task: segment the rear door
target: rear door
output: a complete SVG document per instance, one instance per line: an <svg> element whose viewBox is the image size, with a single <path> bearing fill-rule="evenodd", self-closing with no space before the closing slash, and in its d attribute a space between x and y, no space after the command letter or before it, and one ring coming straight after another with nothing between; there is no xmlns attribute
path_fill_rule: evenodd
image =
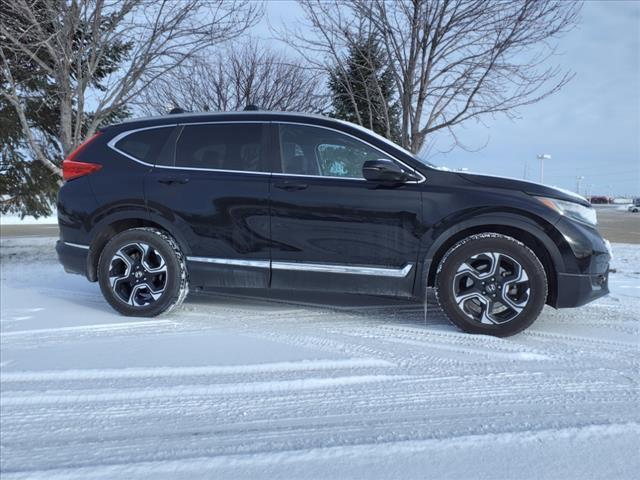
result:
<svg viewBox="0 0 640 480"><path fill-rule="evenodd" d="M270 268L269 225L269 163L267 133L269 124L257 122L229 122L221 123L180 124L175 143L175 153L158 159L166 164L157 164L146 181L146 197L151 218L161 218L172 225L172 229L179 233L188 250L187 260L191 285L200 286L268 287Z"/></svg>
<svg viewBox="0 0 640 480"><path fill-rule="evenodd" d="M361 174L364 161L385 158L395 160L379 149L351 135L326 127L298 124L279 123L275 127L274 144L279 145L280 157L271 179L272 219L272 288L311 289L401 295L411 295L421 232L421 199L418 185L414 183L390 186L366 181Z"/></svg>

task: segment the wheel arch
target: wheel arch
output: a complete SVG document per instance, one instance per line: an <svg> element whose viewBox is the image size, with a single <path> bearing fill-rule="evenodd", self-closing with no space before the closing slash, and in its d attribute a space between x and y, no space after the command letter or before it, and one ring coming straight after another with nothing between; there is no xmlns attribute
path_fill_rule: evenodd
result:
<svg viewBox="0 0 640 480"><path fill-rule="evenodd" d="M115 235L131 228L144 227L155 228L165 232L174 238L184 253L188 254L188 244L182 236L167 221L162 218L145 218L140 215L140 212L128 213L120 213L106 218L97 223L92 230L92 238L87 258L87 278L92 282L97 282L97 276L98 262L103 249L109 240Z"/></svg>
<svg viewBox="0 0 640 480"><path fill-rule="evenodd" d="M552 237L556 231L553 226L541 219L537 220L515 214L482 215L459 223L448 228L440 233L423 254L423 258L418 264L420 270L417 275L414 293L419 297L424 296L427 287L433 287L435 283L435 277L438 265L447 251L459 241L471 235L482 233L497 233L512 237L520 241L533 251L540 260L545 270L549 287L547 303L553 306L556 302L557 296L557 271L563 271L564 263L559 249Z"/></svg>

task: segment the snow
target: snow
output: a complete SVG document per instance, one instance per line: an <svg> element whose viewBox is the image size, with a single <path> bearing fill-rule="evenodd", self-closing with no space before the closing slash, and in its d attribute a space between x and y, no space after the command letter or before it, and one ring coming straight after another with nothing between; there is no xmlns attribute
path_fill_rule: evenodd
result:
<svg viewBox="0 0 640 480"><path fill-rule="evenodd" d="M2 240L0 254L0 467L3 480L18 478L138 479L225 478L489 478L634 478L640 468L639 351L640 315L640 245L615 244L610 296L576 310L546 310L529 330L507 339L462 334L448 323L436 305L429 302L426 320L422 305L388 298L278 292L221 291L189 297L181 309L154 319L129 319L112 312L95 285L78 276L65 274L55 259L54 238L25 237Z"/></svg>
<svg viewBox="0 0 640 480"><path fill-rule="evenodd" d="M48 216L44 216L36 218L32 216L26 216L22 218L19 214L0 214L0 225L18 225L49 224L57 224L57 212L54 210L52 214Z"/></svg>

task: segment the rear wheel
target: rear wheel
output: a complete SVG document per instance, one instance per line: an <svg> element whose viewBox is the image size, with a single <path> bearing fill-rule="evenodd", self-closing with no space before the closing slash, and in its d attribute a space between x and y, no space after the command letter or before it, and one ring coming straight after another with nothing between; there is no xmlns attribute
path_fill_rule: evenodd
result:
<svg viewBox="0 0 640 480"><path fill-rule="evenodd" d="M103 296L113 308L123 315L151 317L169 311L182 303L188 292L188 279L184 256L174 239L163 231L150 228L134 228L120 233L108 242L101 254L98 266L98 279Z"/></svg>
<svg viewBox="0 0 640 480"><path fill-rule="evenodd" d="M436 293L441 307L453 324L467 332L503 336L513 335L525 329L532 324L539 315L546 301L547 293L547 281L544 269L534 252L522 243L509 236L493 233L484 233L471 236L459 242L449 249L439 265L436 278Z"/></svg>

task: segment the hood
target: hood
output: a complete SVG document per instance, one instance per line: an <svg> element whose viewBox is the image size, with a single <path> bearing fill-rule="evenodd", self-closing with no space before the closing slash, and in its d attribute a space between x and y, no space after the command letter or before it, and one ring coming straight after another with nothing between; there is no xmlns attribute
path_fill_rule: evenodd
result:
<svg viewBox="0 0 640 480"><path fill-rule="evenodd" d="M590 207L591 205L585 198L571 191L538 183L511 178L471 173L458 173L457 174L464 179L472 183L492 188L516 190L532 195L549 197L581 204Z"/></svg>

